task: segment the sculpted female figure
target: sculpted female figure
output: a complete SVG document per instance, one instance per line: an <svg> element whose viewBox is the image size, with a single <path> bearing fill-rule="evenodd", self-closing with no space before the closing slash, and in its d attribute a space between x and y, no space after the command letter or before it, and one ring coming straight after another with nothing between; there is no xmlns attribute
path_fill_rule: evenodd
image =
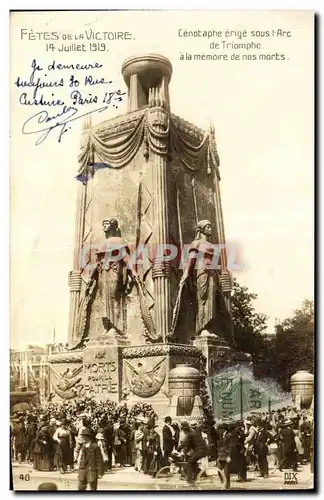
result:
<svg viewBox="0 0 324 500"><path fill-rule="evenodd" d="M141 315L147 337L151 340L155 340L156 332L150 312L146 304L145 296L142 285L131 261L129 248L122 238L117 219L113 218L107 218L102 221L102 227L105 237L95 250L96 266L87 284L84 296L80 306L73 349L77 347L89 336L97 336L103 325L105 331L110 334L126 335L126 309L125 298L132 284L135 283L139 296ZM95 316L101 320L99 327L95 329L94 334L87 335L86 328L92 306L95 310Z"/></svg>
<svg viewBox="0 0 324 500"><path fill-rule="evenodd" d="M102 221L102 227L105 237L95 252L97 264L98 282L99 293L104 303L104 313L103 318L107 319L105 327L108 331L112 329L116 333L123 334L125 329L124 306L124 299L126 295L127 284L134 278L138 278L133 266L131 266L129 248L121 237L121 233L116 218L107 218Z"/></svg>
<svg viewBox="0 0 324 500"><path fill-rule="evenodd" d="M210 220L201 220L197 225L195 238L189 246L189 253L180 282L177 302L174 310L171 331L172 336L177 323L180 307L182 289L190 278L195 286L196 302L196 335L200 334L202 330L206 329L213 333L219 333L214 331L217 318L217 294L220 289L220 284L217 270L218 262L218 248L209 241L212 230L212 226Z"/></svg>

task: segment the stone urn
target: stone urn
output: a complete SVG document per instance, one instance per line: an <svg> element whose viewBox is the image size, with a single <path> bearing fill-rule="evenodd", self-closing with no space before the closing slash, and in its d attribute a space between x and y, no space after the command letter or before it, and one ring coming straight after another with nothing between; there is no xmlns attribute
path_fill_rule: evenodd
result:
<svg viewBox="0 0 324 500"><path fill-rule="evenodd" d="M309 408L311 406L314 390L314 375L305 370L300 370L295 373L291 378L291 388L292 398L295 403L297 396L300 396L301 407L305 408Z"/></svg>
<svg viewBox="0 0 324 500"><path fill-rule="evenodd" d="M176 416L190 416L193 409L195 398L200 392L200 388L201 374L197 369L187 364L177 364L175 368L171 369L169 373L169 394L172 399L177 398L177 403Z"/></svg>

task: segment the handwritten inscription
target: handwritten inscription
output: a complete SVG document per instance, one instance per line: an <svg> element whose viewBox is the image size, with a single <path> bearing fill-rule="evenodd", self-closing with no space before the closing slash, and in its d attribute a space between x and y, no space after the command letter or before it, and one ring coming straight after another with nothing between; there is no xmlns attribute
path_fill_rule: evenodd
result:
<svg viewBox="0 0 324 500"><path fill-rule="evenodd" d="M23 106L36 107L37 112L29 116L22 126L22 133L29 135L37 135L36 145L41 144L53 130L57 130L57 141L61 142L63 135L70 130L73 122L89 114L103 112L110 106L117 109L126 94L120 89L114 88L113 81L95 73L104 66L97 62L83 64L77 63L63 64L53 59L49 64L44 65L33 59L30 66L30 72L27 78L18 76L13 84L22 91L18 99L19 105ZM93 105L97 106L92 109Z"/></svg>

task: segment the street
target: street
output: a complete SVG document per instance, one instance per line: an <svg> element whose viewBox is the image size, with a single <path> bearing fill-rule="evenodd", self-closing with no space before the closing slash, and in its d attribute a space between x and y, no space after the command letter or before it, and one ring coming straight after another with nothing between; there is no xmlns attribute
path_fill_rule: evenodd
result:
<svg viewBox="0 0 324 500"><path fill-rule="evenodd" d="M222 490L222 485L217 475L215 466L208 469L208 477L197 484L193 486L189 486L176 475L169 479L167 478L154 479L137 472L131 466L126 468L113 470L113 473L107 473L98 481L98 490L104 491L117 490ZM288 490L313 489L313 474L310 473L310 464L299 466L296 476L291 470L281 472L272 465L270 456L270 463L269 478L264 479L260 477L258 472L248 471L248 480L244 483L238 482L236 474L231 476L231 490L277 490L284 489ZM30 465L26 464L13 464L13 482L15 491L35 491L42 482L55 482L59 490L77 490L77 472L68 472L63 475L56 471L52 472L44 472L34 471Z"/></svg>

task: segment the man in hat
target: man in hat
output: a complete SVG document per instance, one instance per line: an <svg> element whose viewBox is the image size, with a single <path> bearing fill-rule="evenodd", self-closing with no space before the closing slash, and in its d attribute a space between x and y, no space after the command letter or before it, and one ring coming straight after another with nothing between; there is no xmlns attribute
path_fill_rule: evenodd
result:
<svg viewBox="0 0 324 500"><path fill-rule="evenodd" d="M148 470L148 474L152 475L152 477L155 477L158 471L162 465L162 453L160 443L160 437L156 430L156 428L159 426L155 424L154 420L150 420L147 425L148 432L147 439L147 452Z"/></svg>
<svg viewBox="0 0 324 500"><path fill-rule="evenodd" d="M244 445L246 450L245 454L246 456L246 460L248 465L254 464L256 463L255 448L255 441L257 433L257 428L254 424L251 419L246 419L244 422L245 437L245 441Z"/></svg>
<svg viewBox="0 0 324 500"><path fill-rule="evenodd" d="M163 461L164 465L169 465L169 457L172 452L174 447L174 443L175 431L172 426L172 420L170 416L168 416L164 418L165 424L162 429L163 443Z"/></svg>
<svg viewBox="0 0 324 500"><path fill-rule="evenodd" d="M291 468L295 471L297 471L297 452L295 439L295 435L292 429L292 423L289 419L282 425L281 436L283 444L283 461L286 467Z"/></svg>
<svg viewBox="0 0 324 500"><path fill-rule="evenodd" d="M80 420L78 423L78 434L76 438L76 445L74 449L74 462L76 463L78 462L79 454L81 450L83 444L83 440L81 436L83 431L86 429L91 431L90 423L88 418L85 414L81 414L83 415L80 415Z"/></svg>
<svg viewBox="0 0 324 500"><path fill-rule="evenodd" d="M303 458L306 463L309 462L310 456L310 449L311 433L312 429L311 424L308 420L307 416L305 414L302 419L302 422L300 426L301 439L304 452L303 454Z"/></svg>
<svg viewBox="0 0 324 500"><path fill-rule="evenodd" d="M200 433L190 428L188 422L183 422L181 425L181 429L184 434L184 438L177 451L182 451L182 453L188 457L187 463L185 467L185 471L188 482L192 484L199 469L197 461L206 456L207 456L208 452L206 444Z"/></svg>
<svg viewBox="0 0 324 500"><path fill-rule="evenodd" d="M268 445L273 441L273 437L266 428L266 420L261 420L258 432L256 436L255 444L255 448L258 462L259 469L261 477L268 478L269 474L269 469L267 456L268 454Z"/></svg>
<svg viewBox="0 0 324 500"><path fill-rule="evenodd" d="M245 482L247 479L247 464L245 444L245 435L244 422L238 420L233 426L236 445L236 449L237 453L236 452L237 468L238 477L239 482Z"/></svg>
<svg viewBox="0 0 324 500"><path fill-rule="evenodd" d="M218 474L220 479L223 484L223 488L230 489L230 465L231 461L230 452L230 448L231 434L229 431L229 427L227 424L223 424L221 428L222 432L220 434L220 438L219 442L217 462Z"/></svg>
<svg viewBox="0 0 324 500"><path fill-rule="evenodd" d="M106 466L107 471L111 471L112 469L112 458L114 443L114 428L112 422L106 417L104 417L101 422L100 425L102 428L108 457L107 468Z"/></svg>
<svg viewBox="0 0 324 500"><path fill-rule="evenodd" d="M97 444L93 439L94 438L93 433L89 428L83 428L79 437L82 442L82 446L79 457L78 466L78 491L86 491L88 483L90 491L96 491L98 480L101 476L101 472L103 467L101 451Z"/></svg>

